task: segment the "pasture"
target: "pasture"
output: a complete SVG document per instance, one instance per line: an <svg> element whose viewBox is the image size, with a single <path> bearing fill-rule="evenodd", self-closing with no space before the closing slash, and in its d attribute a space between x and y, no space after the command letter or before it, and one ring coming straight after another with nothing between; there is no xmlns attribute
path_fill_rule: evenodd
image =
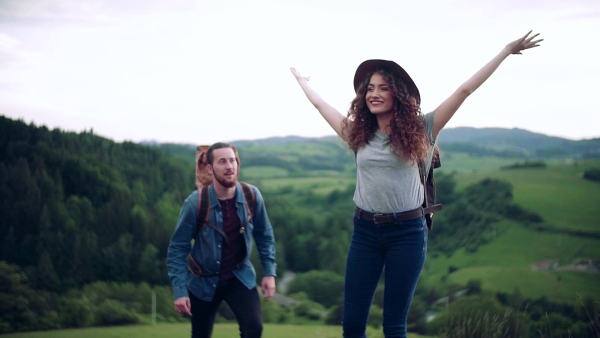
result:
<svg viewBox="0 0 600 338"><path fill-rule="evenodd" d="M596 232L600 232L600 207L600 182L595 182L583 179L583 173L590 168L600 168L600 160L574 162L570 161L561 163L549 164L547 168L528 168L508 170L500 170L500 166L507 165L515 162L507 159L504 163L486 159L480 159L482 163L496 163L497 167L493 169L467 171L464 162L462 166L453 159L446 161L445 166L449 172L457 168L463 168L457 171L456 178L458 191L469 185L488 177L509 181L513 186L514 202L526 209L540 214L544 219L545 223L560 228Z"/></svg>
<svg viewBox="0 0 600 338"><path fill-rule="evenodd" d="M466 285L469 280L480 280L483 290L511 293L518 289L524 297L531 298L547 297L552 300L573 304L577 304L580 296L589 296L600 300L600 274L587 272L569 270L568 266L576 259L582 257L600 257L600 241L596 240L550 233L538 232L510 222L502 222L494 226L504 228L495 240L479 248L477 252L470 254L461 249L450 257L429 255L422 277L422 282L432 286L439 284L443 276L447 275L446 283ZM535 271L531 268L538 261L547 259L556 260L559 264L559 269ZM448 269L451 266L459 269L449 274Z"/></svg>
<svg viewBox="0 0 600 338"><path fill-rule="evenodd" d="M491 226L498 228L498 237L472 255L460 250L451 257L430 257L423 278L431 283L438 283L451 265L460 268L447 276L446 282L464 285L470 280L481 280L483 289L511 293L518 289L524 297L538 297L545 296L550 299L573 304L578 302L580 296L588 295L600 300L600 274L596 273L572 271L565 268L577 258L599 259L600 255L600 239L591 237L566 235L561 233L539 232L515 223L505 221ZM547 168L528 168L505 170L499 168L515 163L513 159L501 159L475 158L457 155L445 160L444 170L455 171L458 191L487 177L508 181L512 184L514 202L526 209L537 213L543 217L544 223L556 228L600 233L600 183L582 179L586 169L600 167L600 160L580 161L549 161ZM558 269L542 271L533 271L532 266L538 260L556 260L562 266Z"/></svg>
<svg viewBox="0 0 600 338"><path fill-rule="evenodd" d="M176 337L190 337L190 324L175 324L159 323L155 325L143 325L108 327L97 327L91 328L30 332L2 335L3 338L153 338ZM263 338L304 338L308 337L315 338L336 338L341 337L342 331L340 326L283 325L273 324L264 324ZM213 333L213 338L228 338L239 337L237 326L235 323L217 323ZM382 332L369 327L367 332L370 338L383 338ZM408 338L413 338L426 337L413 334L408 334Z"/></svg>

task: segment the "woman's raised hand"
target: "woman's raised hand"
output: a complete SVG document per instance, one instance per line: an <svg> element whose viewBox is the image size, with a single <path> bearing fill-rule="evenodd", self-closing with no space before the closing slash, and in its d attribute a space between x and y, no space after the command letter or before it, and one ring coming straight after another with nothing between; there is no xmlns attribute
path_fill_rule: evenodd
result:
<svg viewBox="0 0 600 338"><path fill-rule="evenodd" d="M309 81L310 80L310 76L304 76L293 67L290 67L290 69L292 73L298 81L303 80Z"/></svg>
<svg viewBox="0 0 600 338"><path fill-rule="evenodd" d="M505 48L512 54L522 54L522 51L531 48L538 47L540 42L544 40L542 39L533 40L539 35L539 33L529 36L532 31L529 31L526 35L508 44Z"/></svg>

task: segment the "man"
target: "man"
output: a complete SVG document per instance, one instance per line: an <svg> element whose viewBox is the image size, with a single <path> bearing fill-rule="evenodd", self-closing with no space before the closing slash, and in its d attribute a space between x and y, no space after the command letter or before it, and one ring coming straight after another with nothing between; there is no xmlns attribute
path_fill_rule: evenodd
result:
<svg viewBox="0 0 600 338"><path fill-rule="evenodd" d="M218 307L223 300L227 303L235 315L238 322L241 337L260 337L262 333L262 324L259 295L257 291L255 270L249 258L252 251L253 239L256 244L264 274L261 284L261 289L266 301L274 296L276 270L274 240L273 232L261 194L255 186L249 185L255 197L255 207L253 211L249 210L242 187L242 183L238 182L239 170L239 157L235 147L226 143L215 143L208 149L206 159L208 172L212 175L212 182L208 187L208 199L209 211L207 224L198 229L197 217L198 213L199 190L195 190L184 202L176 228L171 238L167 255L167 267L175 299L174 303L176 311L191 318L192 330L192 337L211 337Z"/></svg>

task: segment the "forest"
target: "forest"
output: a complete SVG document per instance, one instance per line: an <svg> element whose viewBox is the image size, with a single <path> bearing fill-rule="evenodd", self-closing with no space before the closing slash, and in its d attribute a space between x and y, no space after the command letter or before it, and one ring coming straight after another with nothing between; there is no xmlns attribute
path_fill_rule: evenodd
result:
<svg viewBox="0 0 600 338"><path fill-rule="evenodd" d="M94 134L93 130L76 133L29 124L0 116L0 282L0 333L87 326L147 323L150 310L145 298L153 292L158 298L158 321L183 321L173 310L165 263L166 251L182 202L194 189L194 147L187 145L151 145L128 142L118 143ZM302 303L295 308L283 308L271 303L263 307L264 317L270 322L290 322L296 316L338 326L345 258L352 230L353 156L334 139L293 140L291 144L272 146L267 143L245 141L236 143L242 163L241 179L261 188L275 232L279 278L289 271L296 275L286 295ZM470 312L484 304L498 324L518 336L550 329L558 337L557 332L576 332L582 337L594 337L600 327L598 299L588 293L568 304L545 297L529 297L517 289L509 292L484 290L481 280L471 279L461 285L449 283L437 287L424 276L425 283L419 286L410 315L411 332L430 334L463 329ZM552 226L542 215L514 202L514 186L508 181L487 177L459 189L455 172L440 171L436 176L438 198L445 208L436 217L434 228L430 235L428 251L432 257L453 257L457 252L474 253L512 226L491 228L490 224L516 224L532 231L566 231L565 236L598 238L598 230L569 232ZM445 296L454 300L458 291L466 296L451 303L454 313L460 313L452 327L448 326L449 309L434 304ZM381 289L377 292L370 323L376 326L382 309ZM441 314L431 322L426 322L426 312L436 310ZM223 320L233 319L225 306L219 313ZM461 267L453 266L443 273L446 278ZM308 178L306 185L289 183L288 179L299 181ZM552 325L546 323L548 314L554 315ZM261 275L256 254L252 258ZM471 335L485 337L485 332Z"/></svg>

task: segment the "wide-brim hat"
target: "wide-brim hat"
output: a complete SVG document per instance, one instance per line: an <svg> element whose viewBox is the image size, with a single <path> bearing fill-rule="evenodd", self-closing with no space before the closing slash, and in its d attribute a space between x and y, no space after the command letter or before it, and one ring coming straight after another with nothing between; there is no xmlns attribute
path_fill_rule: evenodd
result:
<svg viewBox="0 0 600 338"><path fill-rule="evenodd" d="M416 85L410 76L403 68L393 61L378 59L372 59L362 62L357 69L354 78L354 88L356 93L360 84L365 78L367 75L379 70L386 70L398 76L406 85L410 94L415 97L418 103L420 103L420 94Z"/></svg>

